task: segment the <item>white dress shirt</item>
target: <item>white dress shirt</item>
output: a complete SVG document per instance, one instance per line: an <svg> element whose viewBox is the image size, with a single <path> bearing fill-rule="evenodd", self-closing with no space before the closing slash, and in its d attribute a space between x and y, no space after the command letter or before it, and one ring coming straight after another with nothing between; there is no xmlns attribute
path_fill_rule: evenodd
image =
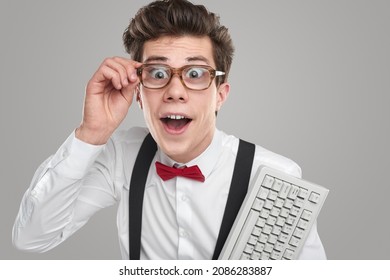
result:
<svg viewBox="0 0 390 280"><path fill-rule="evenodd" d="M78 140L73 132L55 154L44 162L36 171L30 187L24 195L13 229L13 243L20 249L37 252L44 252L58 245L83 226L94 213L101 209L118 203L117 225L121 252L123 259L129 259L128 229L129 225L128 208L129 185L135 160L141 144L148 132L147 128L134 128L115 133L107 144L99 146L91 145ZM216 130L212 143L200 156L187 163L176 163L158 149L149 171L145 188L142 222L141 247L141 259L211 259L214 251L229 191L239 140L235 137ZM251 177L251 181L260 165L266 165L300 177L301 171L298 165L292 161L256 145L256 150ZM155 171L154 161L159 161L167 165L179 164L198 165L205 177L204 183L181 177L177 177L167 181L162 181ZM325 252L314 224L299 259L326 259Z"/></svg>

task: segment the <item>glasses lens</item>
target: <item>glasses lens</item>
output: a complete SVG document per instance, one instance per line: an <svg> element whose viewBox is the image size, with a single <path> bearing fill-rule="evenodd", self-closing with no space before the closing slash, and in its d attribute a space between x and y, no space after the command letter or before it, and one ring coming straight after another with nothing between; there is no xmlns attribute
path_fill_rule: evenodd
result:
<svg viewBox="0 0 390 280"><path fill-rule="evenodd" d="M151 65L143 68L142 73L142 81L144 86L148 88L161 88L165 86L169 81L170 80L171 72L169 68L165 66L161 65Z"/></svg>
<svg viewBox="0 0 390 280"><path fill-rule="evenodd" d="M188 88L196 90L200 90L205 89L209 86L211 77L208 68L200 66L192 66L187 68L186 67L183 71L182 76L184 82Z"/></svg>

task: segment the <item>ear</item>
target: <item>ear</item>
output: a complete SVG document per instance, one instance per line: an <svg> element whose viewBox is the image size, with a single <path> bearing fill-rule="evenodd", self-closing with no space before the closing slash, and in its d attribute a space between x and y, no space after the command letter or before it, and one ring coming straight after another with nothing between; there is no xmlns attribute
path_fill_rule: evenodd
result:
<svg viewBox="0 0 390 280"><path fill-rule="evenodd" d="M230 84L226 83L224 83L220 85L217 90L218 90L217 95L217 102L216 111L219 111L224 103L227 99L230 91Z"/></svg>
<svg viewBox="0 0 390 280"><path fill-rule="evenodd" d="M134 91L134 93L136 96L136 100L141 110L143 109L141 96L140 91L140 87L138 84Z"/></svg>

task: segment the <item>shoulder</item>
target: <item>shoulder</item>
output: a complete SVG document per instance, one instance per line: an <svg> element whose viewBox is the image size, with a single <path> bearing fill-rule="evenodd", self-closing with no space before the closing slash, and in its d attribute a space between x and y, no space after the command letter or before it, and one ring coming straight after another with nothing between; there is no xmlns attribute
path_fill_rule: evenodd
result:
<svg viewBox="0 0 390 280"><path fill-rule="evenodd" d="M302 174L301 168L296 162L289 158L267 149L257 144L255 144L256 147L254 160L253 163L252 174L254 174L259 167L264 165L281 171L294 176L301 178ZM218 132L222 135L222 141L224 149L230 150L233 154L237 154L238 147L240 139L232 135L229 135L221 131Z"/></svg>
<svg viewBox="0 0 390 280"><path fill-rule="evenodd" d="M149 132L149 130L145 127L131 127L131 128L124 130L119 130L115 132L112 136L112 140L117 143L129 143L127 144L136 143L141 143Z"/></svg>
<svg viewBox="0 0 390 280"><path fill-rule="evenodd" d="M122 155L127 155L134 158L137 154L142 143L149 131L146 127L132 127L125 130L118 130L113 134L109 140L107 149L114 153L119 157L124 156Z"/></svg>
<svg viewBox="0 0 390 280"><path fill-rule="evenodd" d="M296 162L291 159L284 156L271 151L261 146L256 145L256 152L254 162L254 166L256 170L262 165L268 166L286 173L296 177L301 178L302 176L302 171L300 167Z"/></svg>
<svg viewBox="0 0 390 280"><path fill-rule="evenodd" d="M133 127L123 130L117 130L111 137L105 148L105 152L106 156L109 156L109 159L114 166L116 177L116 185L119 187L123 187L128 188L131 176L135 161L142 143L149 131L147 128L141 127Z"/></svg>
<svg viewBox="0 0 390 280"><path fill-rule="evenodd" d="M124 130L119 130L114 133L111 138L111 140L114 146L117 146L134 148L138 149L141 145L146 136L149 132L148 128L142 127L131 127L131 128Z"/></svg>

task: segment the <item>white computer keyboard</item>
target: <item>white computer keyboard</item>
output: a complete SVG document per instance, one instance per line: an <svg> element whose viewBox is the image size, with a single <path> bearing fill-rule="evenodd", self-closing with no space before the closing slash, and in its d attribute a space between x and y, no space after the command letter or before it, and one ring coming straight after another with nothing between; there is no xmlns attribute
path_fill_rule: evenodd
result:
<svg viewBox="0 0 390 280"><path fill-rule="evenodd" d="M323 187L268 167L260 167L257 173L254 182L250 187L218 259L273 260L287 259L288 260L297 259L309 232L319 213L329 191Z"/></svg>

